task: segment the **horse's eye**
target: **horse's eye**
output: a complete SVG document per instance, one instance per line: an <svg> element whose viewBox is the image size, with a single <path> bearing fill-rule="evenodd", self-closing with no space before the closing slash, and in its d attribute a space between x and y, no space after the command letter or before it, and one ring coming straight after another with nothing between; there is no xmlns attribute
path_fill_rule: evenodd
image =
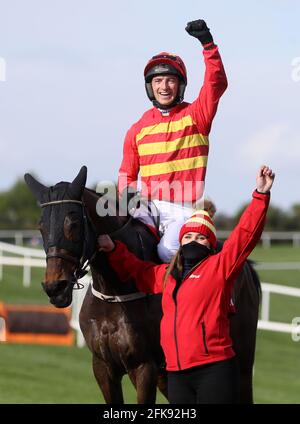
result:
<svg viewBox="0 0 300 424"><path fill-rule="evenodd" d="M64 223L66 226L71 227L78 224L78 219L72 214L68 214L65 218Z"/></svg>
<svg viewBox="0 0 300 424"><path fill-rule="evenodd" d="M68 214L65 218L64 225L64 234L66 238L67 239L71 241L79 241L80 239L80 221L77 217L72 214Z"/></svg>

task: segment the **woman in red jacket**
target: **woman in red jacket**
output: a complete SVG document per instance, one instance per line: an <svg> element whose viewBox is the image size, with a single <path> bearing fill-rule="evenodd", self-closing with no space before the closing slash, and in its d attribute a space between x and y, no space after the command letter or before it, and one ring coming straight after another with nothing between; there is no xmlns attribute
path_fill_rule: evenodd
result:
<svg viewBox="0 0 300 424"><path fill-rule="evenodd" d="M216 234L214 224L206 211L198 211L182 226L179 237L181 247L170 264L159 265L141 260L128 250L120 241L113 242L107 234L98 238L100 249L108 253L109 261L111 265L123 281L134 280L138 289L146 293L163 293L162 299L163 317L161 323L161 343L165 355L168 373L168 391L170 403L232 403L236 401L238 387L236 362L229 330L230 301L233 284L245 261L259 240L263 229L271 191L275 175L269 167L261 166L256 179L257 187L252 196L252 200L242 215L238 224L224 244L222 251L215 254Z"/></svg>

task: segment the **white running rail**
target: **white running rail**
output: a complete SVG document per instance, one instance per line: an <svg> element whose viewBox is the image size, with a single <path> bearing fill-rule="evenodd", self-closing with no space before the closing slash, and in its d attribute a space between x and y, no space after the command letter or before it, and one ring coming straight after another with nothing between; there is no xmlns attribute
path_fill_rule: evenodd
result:
<svg viewBox="0 0 300 424"><path fill-rule="evenodd" d="M35 249L18 246L2 242L0 242L0 282L3 278L3 265L14 266L23 266L23 287L30 287L31 277L31 268L34 267L44 268L46 265L46 256L44 251L40 249ZM8 256L7 253L13 254L15 256Z"/></svg>
<svg viewBox="0 0 300 424"><path fill-rule="evenodd" d="M31 267L46 268L45 252L42 250L34 249L17 246L2 242L0 242L0 282L3 277L3 265L12 266L23 266L23 285L29 288L31 279ZM291 287L283 285L272 284L264 281L261 285L262 290L261 318L258 322L258 329L288 333L292 334L296 327L291 323L286 323L270 321L270 297L271 293L296 297L300 297L300 288ZM73 291L72 314L70 326L77 332L77 346L81 347L85 344L84 339L79 326L79 315L82 303L92 277L87 275L79 281L85 285L83 289ZM259 263L256 265L256 269L299 269L299 262L290 262L288 263L275 264ZM7 256L7 252L12 254L15 256Z"/></svg>
<svg viewBox="0 0 300 424"><path fill-rule="evenodd" d="M300 297L300 288L291 287L282 285L273 284L265 282L261 282L262 290L261 316L261 318L258 322L258 329L274 331L288 333L292 334L295 330L295 326L290 323L286 323L270 321L269 317L270 315L270 294L273 293L277 294L290 296L295 297Z"/></svg>

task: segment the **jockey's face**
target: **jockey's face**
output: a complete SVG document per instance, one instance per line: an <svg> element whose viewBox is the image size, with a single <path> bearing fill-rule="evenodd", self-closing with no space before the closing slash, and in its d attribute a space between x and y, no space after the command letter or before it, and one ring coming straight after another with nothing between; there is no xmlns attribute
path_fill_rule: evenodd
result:
<svg viewBox="0 0 300 424"><path fill-rule="evenodd" d="M205 246L208 248L210 248L211 247L210 242L209 242L207 237L204 235L200 233L194 232L189 232L183 235L181 242L181 246L182 246L191 242L196 241L196 242Z"/></svg>
<svg viewBox="0 0 300 424"><path fill-rule="evenodd" d="M173 103L177 95L179 83L177 76L169 74L165 75L160 75L153 77L151 84L154 96L157 102L162 105L167 106Z"/></svg>

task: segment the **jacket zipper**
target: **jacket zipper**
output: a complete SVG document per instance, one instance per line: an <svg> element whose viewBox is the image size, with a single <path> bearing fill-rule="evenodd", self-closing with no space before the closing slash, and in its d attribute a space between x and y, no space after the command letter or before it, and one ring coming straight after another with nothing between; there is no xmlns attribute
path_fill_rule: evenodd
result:
<svg viewBox="0 0 300 424"><path fill-rule="evenodd" d="M175 303L175 309L174 326L174 335L176 350L177 364L180 371L181 369L181 367L179 358L178 343L176 327L177 319L177 303L176 299L174 299Z"/></svg>
<svg viewBox="0 0 300 424"><path fill-rule="evenodd" d="M208 356L209 353L206 340L206 334L205 323L203 322L201 323L202 329L202 335L203 341L205 352Z"/></svg>
<svg viewBox="0 0 300 424"><path fill-rule="evenodd" d="M205 258L204 259L192 267L188 273L186 275L182 281L182 282L186 280L197 267L199 267L199 265L203 263L206 259L209 259L207 258L209 257Z"/></svg>
<svg viewBox="0 0 300 424"><path fill-rule="evenodd" d="M178 343L176 327L177 319L177 300L176 300L178 292L180 288L180 287L179 287L176 293L175 297L173 297L175 305L175 309L174 326L174 335L176 351L177 363L179 370L181 370L181 367L179 357ZM204 323L203 321L202 326L203 338L206 352L208 355L208 351L205 338L205 328ZM182 281L180 286L183 284L183 283L193 271L196 267L197 268L202 261L201 261L192 268Z"/></svg>

